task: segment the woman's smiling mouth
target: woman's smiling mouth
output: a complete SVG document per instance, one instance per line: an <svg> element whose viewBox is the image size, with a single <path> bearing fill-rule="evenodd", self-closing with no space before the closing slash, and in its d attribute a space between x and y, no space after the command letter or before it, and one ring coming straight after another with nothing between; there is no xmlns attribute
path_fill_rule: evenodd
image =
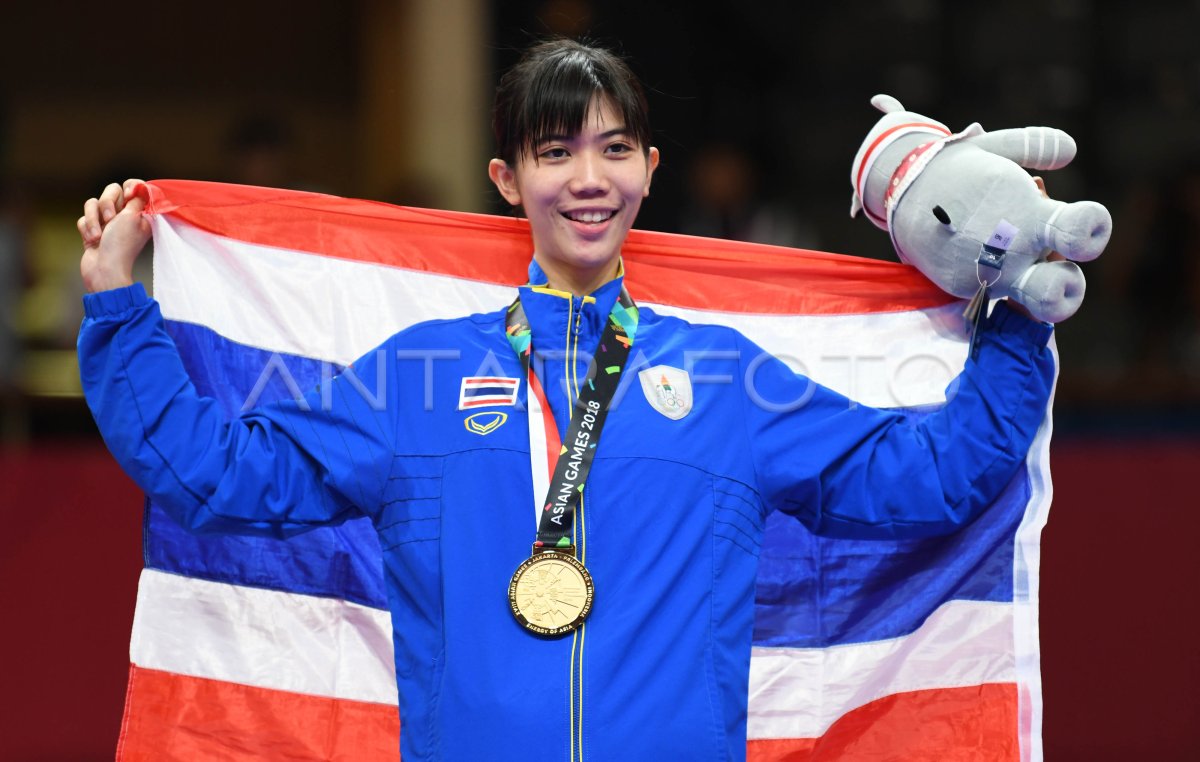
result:
<svg viewBox="0 0 1200 762"><path fill-rule="evenodd" d="M607 221L615 215L616 210L585 210L565 211L560 214L573 222L588 224L599 224Z"/></svg>

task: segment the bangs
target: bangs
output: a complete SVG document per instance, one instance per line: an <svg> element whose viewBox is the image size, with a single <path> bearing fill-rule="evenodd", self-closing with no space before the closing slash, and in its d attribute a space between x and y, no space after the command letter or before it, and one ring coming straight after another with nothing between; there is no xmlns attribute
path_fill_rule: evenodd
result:
<svg viewBox="0 0 1200 762"><path fill-rule="evenodd" d="M597 99L605 99L621 118L623 128L644 152L649 150L650 139L646 100L636 79L621 60L607 51L562 41L533 48L529 56L506 75L499 89L493 123L499 157L510 164L548 138L579 134Z"/></svg>
<svg viewBox="0 0 1200 762"><path fill-rule="evenodd" d="M520 145L522 152L531 151L538 144L550 137L574 135L581 131L594 99L607 93L592 68L580 54L576 53L549 63L543 76L533 81L525 104L518 119L517 132L521 136ZM628 119L622 114L626 123Z"/></svg>

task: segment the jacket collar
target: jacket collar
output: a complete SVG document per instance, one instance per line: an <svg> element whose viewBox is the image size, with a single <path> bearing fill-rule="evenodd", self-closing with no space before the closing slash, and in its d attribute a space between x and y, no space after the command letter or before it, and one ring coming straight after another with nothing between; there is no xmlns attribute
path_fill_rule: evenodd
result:
<svg viewBox="0 0 1200 762"><path fill-rule="evenodd" d="M531 327L534 351L541 353L562 353L577 326L579 348L591 353L598 341L606 323L606 319L617 300L623 286L624 267L620 264L617 276L586 296L582 297L547 287L548 278L536 260L532 260L528 269L529 283L520 288L521 303Z"/></svg>

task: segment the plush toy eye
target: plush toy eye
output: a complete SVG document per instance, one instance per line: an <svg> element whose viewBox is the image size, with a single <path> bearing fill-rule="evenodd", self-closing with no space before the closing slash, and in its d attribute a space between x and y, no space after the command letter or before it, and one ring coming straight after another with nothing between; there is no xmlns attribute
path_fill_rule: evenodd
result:
<svg viewBox="0 0 1200 762"><path fill-rule="evenodd" d="M935 206L932 210L933 215L938 219L938 221L944 225L951 225L951 219L945 210L940 206Z"/></svg>

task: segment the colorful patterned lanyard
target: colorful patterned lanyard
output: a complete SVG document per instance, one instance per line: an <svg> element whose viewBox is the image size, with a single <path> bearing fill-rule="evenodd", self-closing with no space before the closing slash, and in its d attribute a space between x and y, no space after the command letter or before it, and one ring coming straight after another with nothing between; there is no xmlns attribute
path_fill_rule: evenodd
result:
<svg viewBox="0 0 1200 762"><path fill-rule="evenodd" d="M536 547L564 547L570 545L576 504L587 478L611 400L615 393L638 326L638 308L623 288L608 317L606 326L588 370L585 383L574 403L574 412L565 438L555 450L551 450L557 439L557 429L543 389L531 365L532 341L531 331L519 297L509 307L506 324L509 341L521 361L529 386L528 400L531 449L536 499L538 492L535 485L546 483L538 476L537 455L533 448L538 441L547 455L547 470L552 476L539 509L538 533Z"/></svg>
<svg viewBox="0 0 1200 762"><path fill-rule="evenodd" d="M639 312L624 289L610 313L596 352L590 363L584 388L580 389L564 444L557 441L557 429L543 390L531 365L532 335L519 297L509 308L506 324L508 337L522 363L529 386L528 398L531 466L534 479L535 499L541 485L538 442L542 442L551 476L544 500L538 506L538 529L530 558L520 564L510 579L508 595L511 610L519 625L538 635L552 637L564 635L580 627L590 613L594 599L594 585L590 574L577 556L572 540L576 505L580 502L611 401L614 397L636 332Z"/></svg>

